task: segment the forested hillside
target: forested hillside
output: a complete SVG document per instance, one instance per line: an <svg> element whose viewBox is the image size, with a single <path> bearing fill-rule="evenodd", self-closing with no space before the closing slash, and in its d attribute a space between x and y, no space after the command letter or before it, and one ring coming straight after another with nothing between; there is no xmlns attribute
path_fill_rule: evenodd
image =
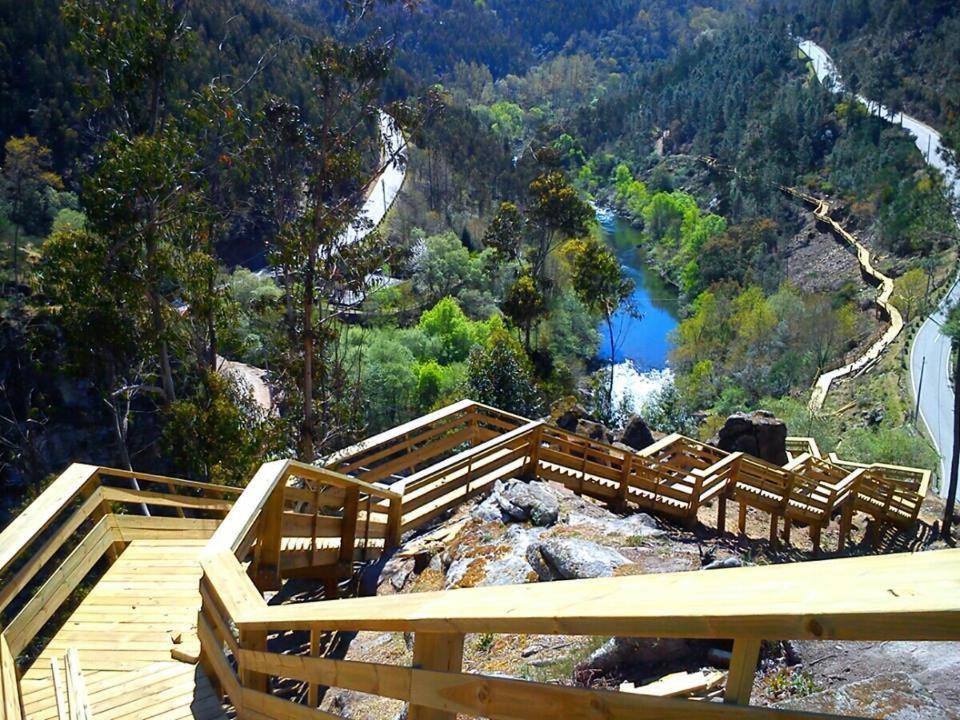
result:
<svg viewBox="0 0 960 720"><path fill-rule="evenodd" d="M4 144L0 329L0 467L11 498L26 496L71 458L240 484L264 457L296 455L307 461L466 395L534 417L573 397L604 423L621 423L627 410L614 402L615 317L633 314L634 282L596 225L595 207L609 208L637 233L642 262L666 281L679 312L670 361L673 377L643 410L654 429L710 435L727 412L772 407L829 448L843 441L850 457L929 463L930 451L907 423L904 389L895 369L849 401L845 414L813 418L805 411L809 385L821 371L843 364L884 331L854 264L784 187L829 198L900 283L897 298L917 321L953 267L958 232L941 182L901 131L820 85L796 47L797 34L830 43L855 88L955 132L957 125L957 11L950 3L790 0L766 4L748 2L425 0L420 3L324 0L130 0L46 0L28 4L0 0L0 144ZM342 239L389 158L405 166L404 186L384 223L352 244ZM264 408L234 375L218 371L222 357L263 370L274 401ZM390 112L409 142L400 155L379 146L380 110Z"/></svg>

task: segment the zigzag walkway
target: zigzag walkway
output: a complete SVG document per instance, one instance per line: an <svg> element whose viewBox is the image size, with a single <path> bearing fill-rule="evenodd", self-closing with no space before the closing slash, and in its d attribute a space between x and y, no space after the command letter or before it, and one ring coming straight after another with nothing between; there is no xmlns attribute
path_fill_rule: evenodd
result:
<svg viewBox="0 0 960 720"><path fill-rule="evenodd" d="M815 412L821 410L832 383L836 380L849 375L859 376L877 362L882 354L894 341L903 329L904 325L901 313L890 301L894 288L894 281L873 266L869 250L830 216L830 206L826 201L798 191L792 188L781 186L782 190L814 206L814 214L817 220L827 225L835 236L854 248L863 275L880 288L876 301L879 310L889 320L890 325L881 337L877 340L861 355L853 361L841 367L821 374L815 381L808 407Z"/></svg>
<svg viewBox="0 0 960 720"><path fill-rule="evenodd" d="M762 639L960 639L960 553L952 551L902 557L856 559L718 573L622 578L268 606L264 595L296 577L325 582L325 598L336 599L337 582L351 576L356 566L398 546L403 533L422 527L503 478L551 480L623 509L644 509L691 524L703 505L716 502L721 533L728 501L739 503L741 524L748 506L771 514L771 541L787 540L793 523L808 525L815 544L823 527L839 515L842 543L854 512L866 512L879 524L907 527L915 521L930 473L887 465L857 466L821 456L813 440L792 439L789 463L783 468L674 434L637 454L466 400L369 439L328 459L325 468L278 460L264 464L243 490L74 464L0 534L0 698L3 718L221 718L228 711L242 718L319 720L336 716L316 709L324 687L335 686L407 701L411 720L463 715L500 718L579 717L803 718L807 714L746 707ZM732 638L736 642L726 690L727 707L482 676L461 671L465 632ZM356 663L321 657L331 631L414 632L413 665ZM132 515L146 503L152 516ZM290 696L291 682L303 690Z"/></svg>

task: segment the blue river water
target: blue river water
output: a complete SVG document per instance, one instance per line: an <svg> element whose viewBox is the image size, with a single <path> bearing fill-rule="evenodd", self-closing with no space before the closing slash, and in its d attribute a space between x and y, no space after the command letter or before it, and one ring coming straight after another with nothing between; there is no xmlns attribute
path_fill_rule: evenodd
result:
<svg viewBox="0 0 960 720"><path fill-rule="evenodd" d="M608 212L598 211L597 217L603 239L616 255L624 271L636 284L631 300L641 316L638 320L622 310L614 317L613 332L615 343L615 362L620 363L629 360L637 372L661 370L667 367L671 347L670 334L677 325L679 317L677 294L645 261L642 250L637 249L643 235L628 222ZM601 360L610 361L610 342L608 330L604 322L600 326L601 342L597 353Z"/></svg>

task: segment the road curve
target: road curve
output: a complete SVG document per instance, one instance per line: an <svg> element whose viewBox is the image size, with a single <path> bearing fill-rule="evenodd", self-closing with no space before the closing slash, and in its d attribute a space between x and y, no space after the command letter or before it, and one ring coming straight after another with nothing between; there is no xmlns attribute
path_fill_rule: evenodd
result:
<svg viewBox="0 0 960 720"><path fill-rule="evenodd" d="M950 382L950 340L940 331L948 308L960 300L960 278L954 283L937 308L922 324L911 345L909 356L911 382L914 398L918 398L919 417L940 456L940 480L936 489L941 496L945 495L949 464L953 449L952 386ZM871 112L891 122L898 121L913 137L926 162L943 173L949 191L960 201L960 172L942 155L941 135L925 123L901 112L896 116L883 106L859 95L858 99ZM800 40L798 44L801 51L809 57L819 80L823 82L828 78L837 92L843 89L842 80L831 57L823 48L809 40Z"/></svg>

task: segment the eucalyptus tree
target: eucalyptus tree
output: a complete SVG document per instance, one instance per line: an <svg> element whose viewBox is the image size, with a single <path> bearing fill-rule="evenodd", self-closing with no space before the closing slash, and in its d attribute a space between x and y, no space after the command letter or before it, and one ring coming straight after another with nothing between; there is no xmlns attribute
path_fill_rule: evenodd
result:
<svg viewBox="0 0 960 720"><path fill-rule="evenodd" d="M264 177L266 195L273 196L270 213L274 234L267 246L267 259L282 277L295 351L290 352L290 372L295 376L299 407L299 454L303 460L312 461L320 450L342 441L361 422L358 375L349 368L341 334L344 298L361 297L370 276L388 260L389 249L365 216L357 216L377 178L391 163L402 161L403 147L381 148L380 126L385 121L380 92L390 70L393 50L390 43L371 36L353 46L327 37L315 43L308 60L313 82L312 107L301 111L284 104L270 103L260 118L260 144L282 141L289 144L267 152L269 168ZM409 132L420 123L433 104L430 98L424 103L394 103L385 109L394 122Z"/></svg>

